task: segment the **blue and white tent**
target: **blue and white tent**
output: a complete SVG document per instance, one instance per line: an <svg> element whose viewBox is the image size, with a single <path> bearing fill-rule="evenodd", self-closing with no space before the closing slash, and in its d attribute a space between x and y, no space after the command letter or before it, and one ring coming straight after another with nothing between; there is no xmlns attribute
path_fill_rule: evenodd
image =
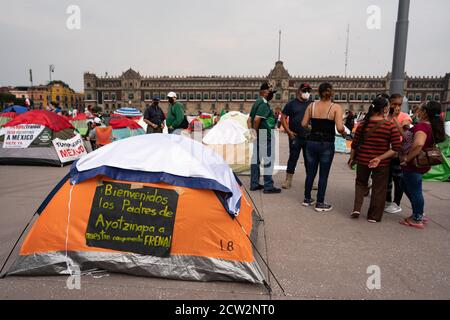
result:
<svg viewBox="0 0 450 320"><path fill-rule="evenodd" d="M99 175L106 176L115 179L129 181L137 181L145 183L157 183L161 182L179 186L200 189L209 189L221 192L224 196L226 209L230 215L235 216L239 214L242 194L240 187L232 171L222 157L202 144L189 138L178 135L156 134L135 136L109 144L83 157L73 164L71 171L71 183L78 183Z"/></svg>
<svg viewBox="0 0 450 320"><path fill-rule="evenodd" d="M143 115L141 111L133 107L124 107L122 108L118 109L113 113L129 117L142 117Z"/></svg>

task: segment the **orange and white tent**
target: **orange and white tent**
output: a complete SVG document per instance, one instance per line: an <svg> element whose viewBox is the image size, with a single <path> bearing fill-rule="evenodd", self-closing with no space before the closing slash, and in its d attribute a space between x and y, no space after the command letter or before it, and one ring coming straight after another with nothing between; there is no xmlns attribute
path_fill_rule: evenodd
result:
<svg viewBox="0 0 450 320"><path fill-rule="evenodd" d="M105 146L83 157L72 165L71 171L55 188L38 209L39 216L23 243L18 257L7 275L35 275L70 274L71 266L77 266L81 271L96 268L138 275L202 281L213 280L244 281L263 284L265 277L254 257L250 238L256 234L258 222L252 206L229 167L220 156L194 140L176 135L153 134L131 137Z"/></svg>

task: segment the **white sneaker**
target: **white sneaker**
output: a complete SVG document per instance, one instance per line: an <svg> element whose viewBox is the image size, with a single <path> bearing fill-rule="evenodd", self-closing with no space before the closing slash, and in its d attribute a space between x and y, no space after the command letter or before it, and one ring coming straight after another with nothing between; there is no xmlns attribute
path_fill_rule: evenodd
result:
<svg viewBox="0 0 450 320"><path fill-rule="evenodd" d="M384 212L391 214L393 214L398 213L402 211L401 207L396 204L397 203L392 202L391 204L386 207L385 208Z"/></svg>

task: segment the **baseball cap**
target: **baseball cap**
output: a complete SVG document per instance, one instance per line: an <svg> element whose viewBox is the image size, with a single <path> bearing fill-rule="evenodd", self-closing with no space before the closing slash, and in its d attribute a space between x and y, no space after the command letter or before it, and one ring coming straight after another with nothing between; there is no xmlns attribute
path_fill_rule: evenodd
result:
<svg viewBox="0 0 450 320"><path fill-rule="evenodd" d="M172 98L176 98L177 96L175 92L169 92L167 95L167 97Z"/></svg>
<svg viewBox="0 0 450 320"><path fill-rule="evenodd" d="M271 89L271 85L267 82L266 82L262 83L262 84L260 88L260 90L269 90Z"/></svg>
<svg viewBox="0 0 450 320"><path fill-rule="evenodd" d="M299 88L299 90L302 90L307 89L312 90L312 86L311 88L310 84L306 83L302 83Z"/></svg>
<svg viewBox="0 0 450 320"><path fill-rule="evenodd" d="M97 117L94 118L94 123L99 124L101 124L101 119Z"/></svg>

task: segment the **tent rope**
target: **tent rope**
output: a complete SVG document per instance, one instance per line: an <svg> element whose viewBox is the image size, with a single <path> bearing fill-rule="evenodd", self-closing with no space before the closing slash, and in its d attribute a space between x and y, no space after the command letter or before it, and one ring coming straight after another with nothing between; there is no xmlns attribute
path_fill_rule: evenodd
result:
<svg viewBox="0 0 450 320"><path fill-rule="evenodd" d="M242 230L249 240L255 250L261 259L264 263L270 273L274 278L278 285L281 289L284 295L287 296L287 295L283 287L280 283L278 279L273 272L266 261L265 260L260 252L257 248L242 225L239 221L238 222L237 216L234 220L238 223ZM270 295L272 292L272 290L269 284L264 280L264 284L268 290Z"/></svg>
<svg viewBox="0 0 450 320"><path fill-rule="evenodd" d="M75 184L72 184L70 190L69 194L68 209L68 215L66 232L65 243L65 255L67 270L71 275L72 273L72 271L70 267L71 267L72 263L68 258L68 248L69 230L70 222L71 212L72 192L74 188Z"/></svg>
<svg viewBox="0 0 450 320"><path fill-rule="evenodd" d="M35 216L36 216L37 212L35 212L30 219L18 238L10 252L7 257L1 269L0 270L0 278L5 278L6 274L1 275L6 265L10 258L16 247L20 241L25 232L28 228Z"/></svg>
<svg viewBox="0 0 450 320"><path fill-rule="evenodd" d="M264 219L260 213L253 199L253 198L244 185L242 185L242 186L246 192L246 193L249 197L256 212L258 217L259 217L260 221L264 221Z"/></svg>

